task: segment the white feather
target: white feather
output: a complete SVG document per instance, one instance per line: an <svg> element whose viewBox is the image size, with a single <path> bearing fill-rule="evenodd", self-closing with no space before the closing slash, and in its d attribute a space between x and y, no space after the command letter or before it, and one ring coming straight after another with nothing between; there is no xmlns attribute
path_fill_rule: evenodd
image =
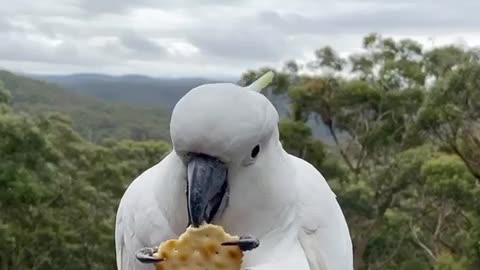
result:
<svg viewBox="0 0 480 270"><path fill-rule="evenodd" d="M178 209L186 209L185 198L180 195L184 193L184 181L181 181L185 174L182 168L183 164L174 154L170 153L158 164L147 170L133 181L125 193L121 201L117 212L115 233L117 264L117 269L124 270L148 269L153 270L152 265L144 264L139 263L135 256L135 252L144 247L153 247L166 240L178 237L184 230L187 224L187 217L184 211L178 211Z"/></svg>
<svg viewBox="0 0 480 270"><path fill-rule="evenodd" d="M296 179L300 200L299 199L298 218L301 225L299 235L299 239L309 263L311 270L353 270L353 265L352 244L348 227L345 218L333 192L324 178L312 165L301 159L291 156L298 173Z"/></svg>

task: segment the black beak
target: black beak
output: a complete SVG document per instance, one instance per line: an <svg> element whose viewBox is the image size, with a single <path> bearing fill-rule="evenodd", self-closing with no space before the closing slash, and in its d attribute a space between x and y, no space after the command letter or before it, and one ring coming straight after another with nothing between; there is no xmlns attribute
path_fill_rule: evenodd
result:
<svg viewBox="0 0 480 270"><path fill-rule="evenodd" d="M227 168L225 164L217 159L203 154L199 154L192 157L188 164L187 181L187 201L189 220L189 225L192 225L197 228L205 222L210 223L213 219L220 205L228 187L227 176Z"/></svg>

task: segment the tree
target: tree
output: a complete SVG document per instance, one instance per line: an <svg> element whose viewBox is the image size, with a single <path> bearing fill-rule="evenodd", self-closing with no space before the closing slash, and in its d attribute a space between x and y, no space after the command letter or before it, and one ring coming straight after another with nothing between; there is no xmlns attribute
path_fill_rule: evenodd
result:
<svg viewBox="0 0 480 270"><path fill-rule="evenodd" d="M105 145L96 145L82 138L73 128L69 118L57 113L40 115L36 117L10 110L6 104L0 104L6 108L0 116L0 214L0 266L2 270L15 269L90 269L112 269L115 264L114 238L114 221L116 207L125 187L141 172L159 161L169 150L168 144L161 142L138 142L128 141L110 142ZM0 96L6 97L4 89Z"/></svg>
<svg viewBox="0 0 480 270"><path fill-rule="evenodd" d="M480 134L478 98L479 90L478 53L451 46L426 52L418 42L410 39L395 40L373 33L363 39L363 51L343 58L332 48L328 46L315 51L313 60L305 65L314 71L320 71L315 75L302 75L295 61L289 61L281 74L288 82L273 85L276 94L287 95L291 104L289 118L280 121L281 139L287 151L311 162L323 173L330 174L326 177L337 194L349 222L354 242L355 269L442 269L467 269L478 264L478 212L478 181ZM334 148L323 147L320 162L306 154L310 142L326 145L313 136L307 122L313 118L328 130L334 142ZM334 160L336 170L328 171L327 160ZM259 76L250 70L249 77Z"/></svg>
<svg viewBox="0 0 480 270"><path fill-rule="evenodd" d="M415 41L408 39L396 40L373 33L364 38L362 52L343 57L329 46L314 51L311 62L287 61L264 93L277 107L287 101L288 107L282 114L279 125L281 142L286 151L308 161L321 171L337 195L352 233L356 270L390 269L395 270L417 269L422 270L467 270L480 268L480 52L451 45L426 51ZM138 125L121 132L131 133L127 139L98 140L78 132L74 120L59 112L30 115L11 108L11 95L0 83L0 269L76 269L113 269L115 264L113 241L114 219L117 205L124 191L134 178L159 161L171 150L171 146L163 141L151 141L149 125ZM240 84L249 84L270 68L266 67L257 70L247 70L242 76ZM104 133L113 128L110 116L98 120ZM317 137L315 131L321 128L330 138ZM42 99L39 91L33 98ZM12 78L8 85L16 85Z"/></svg>

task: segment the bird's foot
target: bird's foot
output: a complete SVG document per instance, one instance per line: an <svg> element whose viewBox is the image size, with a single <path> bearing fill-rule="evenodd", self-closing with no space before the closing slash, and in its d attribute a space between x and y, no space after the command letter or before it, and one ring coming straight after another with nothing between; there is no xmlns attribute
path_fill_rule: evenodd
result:
<svg viewBox="0 0 480 270"><path fill-rule="evenodd" d="M243 251L249 251L254 249L258 247L259 245L259 240L253 237L249 236L240 236L239 240L238 241L234 241L226 242L222 243L223 246L232 246L236 245Z"/></svg>
<svg viewBox="0 0 480 270"><path fill-rule="evenodd" d="M136 252L136 258L142 263L157 263L162 261L165 259L154 256L155 254L158 250L157 248L153 248L145 247L147 248L143 248Z"/></svg>

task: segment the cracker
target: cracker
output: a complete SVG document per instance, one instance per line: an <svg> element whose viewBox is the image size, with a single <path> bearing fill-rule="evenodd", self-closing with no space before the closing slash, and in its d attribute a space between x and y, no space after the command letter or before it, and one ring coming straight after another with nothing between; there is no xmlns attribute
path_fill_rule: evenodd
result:
<svg viewBox="0 0 480 270"><path fill-rule="evenodd" d="M243 251L237 246L222 246L221 244L225 242L236 241L240 240L238 236L232 236L225 232L223 228L217 225L207 224L196 228L191 226L177 239L167 240L160 245L157 252L153 255L164 260L157 263L156 270L240 270L243 262Z"/></svg>

